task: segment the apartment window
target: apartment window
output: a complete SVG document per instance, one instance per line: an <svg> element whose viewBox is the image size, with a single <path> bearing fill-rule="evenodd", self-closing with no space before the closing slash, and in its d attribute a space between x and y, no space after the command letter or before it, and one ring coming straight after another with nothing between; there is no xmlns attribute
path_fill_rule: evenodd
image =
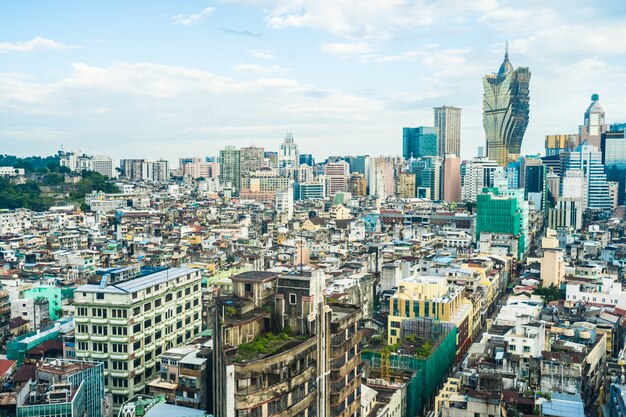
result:
<svg viewBox="0 0 626 417"><path fill-rule="evenodd" d="M289 296L289 302L291 305L295 305L297 302L297 295L293 293L290 293Z"/></svg>
<svg viewBox="0 0 626 417"><path fill-rule="evenodd" d="M87 342L78 342L78 349L82 351L85 351L89 350L89 347Z"/></svg>
<svg viewBox="0 0 626 417"><path fill-rule="evenodd" d="M113 326L112 329L112 334L115 336L126 336L127 334L127 328L125 327L117 326Z"/></svg>
<svg viewBox="0 0 626 417"><path fill-rule="evenodd" d="M152 307L151 303L149 302L144 305L144 312L150 311Z"/></svg>
<svg viewBox="0 0 626 417"><path fill-rule="evenodd" d="M185 302L185 310L187 310L191 309L191 302L187 302L186 304Z"/></svg>
<svg viewBox="0 0 626 417"><path fill-rule="evenodd" d="M157 308L161 306L162 305L162 301L159 297L159 299L155 300L155 308Z"/></svg>
<svg viewBox="0 0 626 417"><path fill-rule="evenodd" d="M152 324L152 320L150 319L148 319L144 321L144 329L148 329Z"/></svg>
<svg viewBox="0 0 626 417"><path fill-rule="evenodd" d="M196 290L197 292L199 288L198 284L195 284L193 287L194 293Z"/></svg>
<svg viewBox="0 0 626 417"><path fill-rule="evenodd" d="M528 346L523 346L523 352L525 353L529 353L530 351L530 347Z"/></svg>
<svg viewBox="0 0 626 417"><path fill-rule="evenodd" d="M516 345L509 345L509 350L512 351L516 351Z"/></svg>
<svg viewBox="0 0 626 417"><path fill-rule="evenodd" d="M182 306L178 306L176 310L176 312L177 314L181 314L182 312Z"/></svg>
<svg viewBox="0 0 626 417"><path fill-rule="evenodd" d="M139 340L133 343L133 349L136 351L141 349L141 340Z"/></svg>
<svg viewBox="0 0 626 417"><path fill-rule="evenodd" d="M167 294L165 298L165 301L168 302L172 301L173 296L170 292L170 294Z"/></svg>
<svg viewBox="0 0 626 417"><path fill-rule="evenodd" d="M104 293L97 293L96 295L96 299L100 300L104 300Z"/></svg>
<svg viewBox="0 0 626 417"><path fill-rule="evenodd" d="M185 295L190 295L191 291L191 287L190 289L189 287L185 289Z"/></svg>
<svg viewBox="0 0 626 417"><path fill-rule="evenodd" d="M193 305L196 306L199 304L199 300L197 297L195 300L194 298Z"/></svg>
<svg viewBox="0 0 626 417"><path fill-rule="evenodd" d="M148 345L149 344L152 342L152 336L146 336L144 340L144 345Z"/></svg>
<svg viewBox="0 0 626 417"><path fill-rule="evenodd" d="M400 322L398 321L391 321L391 327L400 328Z"/></svg>
<svg viewBox="0 0 626 417"><path fill-rule="evenodd" d="M141 330L141 323L138 323L133 326L133 333L139 333Z"/></svg>
<svg viewBox="0 0 626 417"><path fill-rule="evenodd" d="M128 346L127 344L113 343L112 345L112 349L114 353L127 353L128 351Z"/></svg>

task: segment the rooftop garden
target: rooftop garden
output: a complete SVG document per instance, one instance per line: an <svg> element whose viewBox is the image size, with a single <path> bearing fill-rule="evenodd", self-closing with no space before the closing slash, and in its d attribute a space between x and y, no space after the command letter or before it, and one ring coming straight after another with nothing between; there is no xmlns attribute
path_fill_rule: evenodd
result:
<svg viewBox="0 0 626 417"><path fill-rule="evenodd" d="M289 347L304 341L308 338L304 335L294 335L288 328L279 333L266 333L258 336L251 342L242 344L238 347L235 359L237 362L253 360L268 356L274 355L281 352Z"/></svg>

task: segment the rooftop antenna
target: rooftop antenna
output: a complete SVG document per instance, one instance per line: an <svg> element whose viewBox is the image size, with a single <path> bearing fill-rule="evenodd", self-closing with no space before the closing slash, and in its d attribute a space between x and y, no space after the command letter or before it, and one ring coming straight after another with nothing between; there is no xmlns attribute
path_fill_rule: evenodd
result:
<svg viewBox="0 0 626 417"><path fill-rule="evenodd" d="M504 56L505 61L508 61L509 59L509 51L508 40L506 40L505 43L505 58Z"/></svg>

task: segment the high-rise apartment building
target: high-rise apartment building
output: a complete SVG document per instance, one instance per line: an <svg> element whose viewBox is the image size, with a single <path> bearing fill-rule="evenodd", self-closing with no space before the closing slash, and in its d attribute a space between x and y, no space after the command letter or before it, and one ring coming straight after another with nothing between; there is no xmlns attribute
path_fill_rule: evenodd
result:
<svg viewBox="0 0 626 417"><path fill-rule="evenodd" d="M397 194L399 198L405 199L416 198L416 174L408 172L403 172L398 174Z"/></svg>
<svg viewBox="0 0 626 417"><path fill-rule="evenodd" d="M348 179L350 175L349 166L347 162L343 161L338 161L340 162L327 163L324 168L324 172L326 184L326 190L327 196L333 196L338 192L348 191Z"/></svg>
<svg viewBox="0 0 626 417"><path fill-rule="evenodd" d="M437 156L439 149L439 140L437 128L421 126L421 127L412 128L408 127L403 128L403 158L405 159L416 158L426 156Z"/></svg>
<svg viewBox="0 0 626 417"><path fill-rule="evenodd" d="M446 154L443 163L443 200L447 202L456 202L461 201L461 172L460 168L461 162L460 158L456 155L452 154Z"/></svg>
<svg viewBox="0 0 626 417"><path fill-rule="evenodd" d="M215 310L213 372L213 414L218 417L285 415L290 416L349 417L359 412L361 375L360 342L362 335L357 323L362 312L359 306L326 304L324 294L324 274L317 269L310 272L283 274L272 272L250 271L232 277L233 295L218 297Z"/></svg>
<svg viewBox="0 0 626 417"><path fill-rule="evenodd" d="M483 124L486 136L487 152L488 158L496 162L501 166L505 166L509 162L519 158L523 137L529 121L529 83L531 74L528 68L519 67L515 70L509 60L508 47L505 53L504 60L497 73L485 75L483 79L484 92L483 103Z"/></svg>
<svg viewBox="0 0 626 417"><path fill-rule="evenodd" d="M377 196L382 200L395 195L395 162L394 158L388 157L369 157L369 167L367 183L369 195L373 195Z"/></svg>
<svg viewBox="0 0 626 417"><path fill-rule="evenodd" d="M567 152L561 154L561 174L565 176L568 170L578 170L582 171L585 181L585 190L586 196L583 210L588 208L593 209L608 210L612 208L612 202L609 193L609 186L602 161L602 153L594 146L584 141L574 150ZM565 189L561 194L565 197Z"/></svg>
<svg viewBox="0 0 626 417"><path fill-rule="evenodd" d="M351 173L348 185L348 191L355 197L363 197L367 195L367 181L362 173L358 172Z"/></svg>
<svg viewBox="0 0 626 417"><path fill-rule="evenodd" d="M143 178L143 165L146 161L143 159L120 159L120 166L123 176L131 180L139 180Z"/></svg>
<svg viewBox="0 0 626 417"><path fill-rule="evenodd" d="M462 176L462 201L476 201L476 197L482 192L483 188L493 187L496 178L505 176L504 169L495 162L486 158L477 157L463 163L465 169L461 168Z"/></svg>
<svg viewBox="0 0 626 417"><path fill-rule="evenodd" d="M438 132L438 156L443 157L447 154L452 154L460 156L461 128L461 108L449 106L434 107L434 126Z"/></svg>
<svg viewBox="0 0 626 417"><path fill-rule="evenodd" d="M240 182L241 178L240 169L240 150L232 146L228 146L221 150L220 151L219 163L220 165L220 178L223 185L234 187L235 192L239 192L241 187Z"/></svg>
<svg viewBox="0 0 626 417"><path fill-rule="evenodd" d="M153 168L152 177L153 181L160 182L165 182L169 180L170 176L169 168L169 164L167 160L161 159L153 163Z"/></svg>
<svg viewBox="0 0 626 417"><path fill-rule="evenodd" d="M195 179L202 178L208 179L209 178L218 178L220 175L220 170L219 163L215 162L204 162L200 160L196 162L187 162L182 165L182 172L184 176L189 176Z"/></svg>
<svg viewBox="0 0 626 417"><path fill-rule="evenodd" d="M76 359L107 362L107 392L112 394L114 410L118 410L122 403L136 394L143 393L147 382L158 375L160 366L158 356L169 348L183 344L200 332L201 315L200 288L201 275L199 270L188 268L172 268L120 281L111 281L112 274L105 275L100 284L88 284L78 287L75 293Z"/></svg>
<svg viewBox="0 0 626 417"><path fill-rule="evenodd" d="M284 141L280 146L277 159L279 172L280 175L285 175L286 171L288 167L296 167L300 165L299 156L299 152L297 144L294 141L293 135L291 133L287 133L284 139Z"/></svg>
<svg viewBox="0 0 626 417"><path fill-rule="evenodd" d="M591 102L584 115L584 124L579 128L581 141L585 141L599 149L601 140L601 135L607 131L607 126L605 123L605 113L599 102L599 95L594 93L591 97Z"/></svg>
<svg viewBox="0 0 626 417"><path fill-rule="evenodd" d="M261 147L257 147L252 146L248 147L244 147L239 149L240 155L240 173L241 177L246 177L252 172L260 170L263 166L264 160L264 149Z"/></svg>

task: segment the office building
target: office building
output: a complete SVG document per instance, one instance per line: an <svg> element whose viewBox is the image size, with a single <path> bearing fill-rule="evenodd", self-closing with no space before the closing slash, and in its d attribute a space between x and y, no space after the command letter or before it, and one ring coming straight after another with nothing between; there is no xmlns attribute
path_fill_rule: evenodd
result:
<svg viewBox="0 0 626 417"><path fill-rule="evenodd" d="M348 191L348 179L350 175L348 162L343 161L337 162L327 163L324 168L324 173L326 184L326 196L333 196L338 192Z"/></svg>
<svg viewBox="0 0 626 417"><path fill-rule="evenodd" d="M219 163L220 167L220 179L222 184L226 187L232 187L238 193L241 187L240 180L241 180L240 167L240 151L233 146L228 146L221 150L220 151Z"/></svg>
<svg viewBox="0 0 626 417"><path fill-rule="evenodd" d="M297 167L300 163L298 147L294 140L292 133L287 133L284 139L284 141L280 146L277 159L278 165L279 174L283 176L285 175L288 167Z"/></svg>
<svg viewBox="0 0 626 417"><path fill-rule="evenodd" d="M531 73L528 68L519 67L515 70L509 60L508 47L507 45L503 62L497 74L486 74L483 79L484 92L483 103L483 124L486 136L487 156L501 166L505 166L508 162L517 160L519 158L523 137L529 121L529 85Z"/></svg>
<svg viewBox="0 0 626 417"><path fill-rule="evenodd" d="M200 332L201 297L200 286L201 276L199 270L188 268L172 268L117 281L114 274L104 275L100 284L84 284L75 290L76 358L80 360L103 361L108 363L107 392L112 394L114 410L118 411L123 402L146 389L146 383L160 372L158 356L165 351L188 341Z"/></svg>
<svg viewBox="0 0 626 417"><path fill-rule="evenodd" d="M443 157L447 154L452 154L460 156L461 130L461 108L449 106L434 107L434 126L437 130L438 134L438 156Z"/></svg>
<svg viewBox="0 0 626 417"><path fill-rule="evenodd" d="M461 201L461 169L460 171L461 161L457 155L451 154L446 154L443 163L443 200L447 202L457 202Z"/></svg>
<svg viewBox="0 0 626 417"><path fill-rule="evenodd" d="M316 182L311 182L307 183L294 183L294 199L297 200L322 199L325 197L324 184Z"/></svg>
<svg viewBox="0 0 626 417"><path fill-rule="evenodd" d="M315 165L315 161L312 155L313 154L300 154L299 157L299 163L300 165L305 164L303 165L313 166Z"/></svg>
<svg viewBox="0 0 626 417"><path fill-rule="evenodd" d="M403 157L406 161L411 158L416 158L426 156L438 156L439 147L438 143L439 141L437 128L433 127L426 127L425 126L413 128L407 127L403 128Z"/></svg>
<svg viewBox="0 0 626 417"><path fill-rule="evenodd" d="M442 193L443 189L443 167L441 158L437 157L424 157L410 161L409 171L415 174L416 198L426 198L435 201L439 201L443 199Z"/></svg>
<svg viewBox="0 0 626 417"><path fill-rule="evenodd" d="M553 135L546 135L545 140L545 150L546 156L551 156L560 154L562 152L570 150L575 148L579 144L580 140L580 136L577 134L557 134Z"/></svg>
<svg viewBox="0 0 626 417"><path fill-rule="evenodd" d="M605 123L605 113L599 102L599 95L594 93L591 97L591 102L584 114L584 124L579 128L580 138L581 142L586 141L591 145L599 149L600 147L601 137L607 130L607 126Z"/></svg>
<svg viewBox="0 0 626 417"><path fill-rule="evenodd" d="M572 151L561 153L561 172L565 173L569 170L581 170L585 179L586 191L584 209L608 210L612 208L612 202L609 193L609 186L602 162L602 153L594 146L585 141ZM561 193L565 196L565 192Z"/></svg>
<svg viewBox="0 0 626 417"><path fill-rule="evenodd" d="M350 172L353 173L360 173L364 175L366 175L366 166L368 158L368 156L356 156L350 161L349 162L350 168Z"/></svg>
<svg viewBox="0 0 626 417"><path fill-rule="evenodd" d="M617 200L619 205L626 205L626 138L623 130L619 130L612 125L611 131L602 134L601 143L601 147L607 180L617 182Z"/></svg>

